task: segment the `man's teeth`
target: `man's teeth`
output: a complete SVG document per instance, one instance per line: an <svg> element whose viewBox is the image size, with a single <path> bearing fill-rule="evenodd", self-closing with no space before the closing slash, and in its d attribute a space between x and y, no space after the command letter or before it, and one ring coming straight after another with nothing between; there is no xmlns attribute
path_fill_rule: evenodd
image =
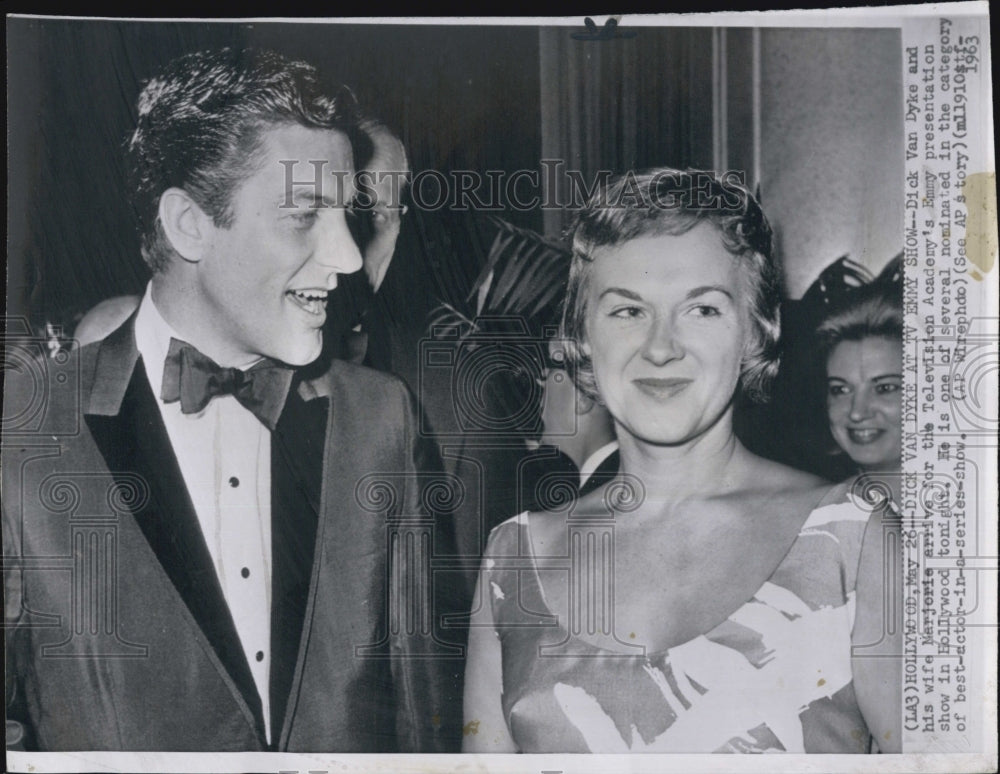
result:
<svg viewBox="0 0 1000 774"><path fill-rule="evenodd" d="M866 443L873 441L880 435L881 431L877 429L854 429L849 430L849 434L855 442Z"/></svg>
<svg viewBox="0 0 1000 774"><path fill-rule="evenodd" d="M324 312L328 294L324 291L304 290L292 290L287 293L292 300L304 310L314 315L318 315Z"/></svg>

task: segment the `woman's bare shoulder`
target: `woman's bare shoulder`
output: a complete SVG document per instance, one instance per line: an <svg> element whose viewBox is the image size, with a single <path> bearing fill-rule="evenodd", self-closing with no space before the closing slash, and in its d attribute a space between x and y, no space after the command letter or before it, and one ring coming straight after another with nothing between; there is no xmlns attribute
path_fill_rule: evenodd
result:
<svg viewBox="0 0 1000 774"><path fill-rule="evenodd" d="M831 489L833 483L817 475L750 453L746 471L746 481L751 489L761 489L776 493L800 494L805 495L815 494L821 496Z"/></svg>
<svg viewBox="0 0 1000 774"><path fill-rule="evenodd" d="M743 471L743 481L726 497L739 509L756 511L763 508L786 513L791 521L802 518L830 499L837 485L821 477L766 458L751 455Z"/></svg>

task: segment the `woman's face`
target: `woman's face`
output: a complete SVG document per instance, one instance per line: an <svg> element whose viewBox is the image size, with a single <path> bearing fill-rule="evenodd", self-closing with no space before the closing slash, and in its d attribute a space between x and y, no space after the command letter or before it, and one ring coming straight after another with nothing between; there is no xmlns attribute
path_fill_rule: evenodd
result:
<svg viewBox="0 0 1000 774"><path fill-rule="evenodd" d="M832 350L827 363L827 406L831 432L838 445L864 470L879 471L898 470L901 464L901 345L899 341L880 337L872 337L857 341L843 341Z"/></svg>
<svg viewBox="0 0 1000 774"><path fill-rule="evenodd" d="M672 445L692 440L711 428L728 410L737 385L743 356L751 337L746 284L736 258L726 250L715 227L704 222L683 235L646 236L596 251L590 271L583 349L591 358L599 392L619 429L651 444Z"/></svg>

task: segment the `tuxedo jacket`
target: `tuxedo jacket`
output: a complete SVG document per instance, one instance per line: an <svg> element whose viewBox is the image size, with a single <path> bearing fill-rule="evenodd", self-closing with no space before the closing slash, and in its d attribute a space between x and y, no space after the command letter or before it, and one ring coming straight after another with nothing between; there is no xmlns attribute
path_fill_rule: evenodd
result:
<svg viewBox="0 0 1000 774"><path fill-rule="evenodd" d="M70 375L58 385L44 367L8 369L5 395L9 405L35 407L5 422L2 459L7 667L8 745L40 750L289 751L327 752L450 751L459 747L461 708L461 648L441 640L440 614L460 608L465 600L430 570L435 553L448 553L449 527L421 511L420 498L429 480L409 393L397 378L337 360L312 379L297 375L272 438L272 541L271 744L266 741L260 700L138 351L131 320L103 341L74 352L58 371Z"/></svg>

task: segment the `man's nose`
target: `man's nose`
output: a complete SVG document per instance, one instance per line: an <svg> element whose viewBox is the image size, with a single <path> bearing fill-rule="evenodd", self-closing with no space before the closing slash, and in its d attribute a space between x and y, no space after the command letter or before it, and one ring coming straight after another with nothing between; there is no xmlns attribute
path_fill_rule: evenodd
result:
<svg viewBox="0 0 1000 774"><path fill-rule="evenodd" d="M322 212L319 220L321 224L316 231L316 242L312 260L331 271L330 284L336 286L336 274L348 274L359 270L362 266L362 257L348 225L343 207L332 207Z"/></svg>
<svg viewBox="0 0 1000 774"><path fill-rule="evenodd" d="M648 332L644 343L642 355L648 361L656 365L661 365L684 356L683 347L677 338L673 323L669 316L655 318Z"/></svg>

